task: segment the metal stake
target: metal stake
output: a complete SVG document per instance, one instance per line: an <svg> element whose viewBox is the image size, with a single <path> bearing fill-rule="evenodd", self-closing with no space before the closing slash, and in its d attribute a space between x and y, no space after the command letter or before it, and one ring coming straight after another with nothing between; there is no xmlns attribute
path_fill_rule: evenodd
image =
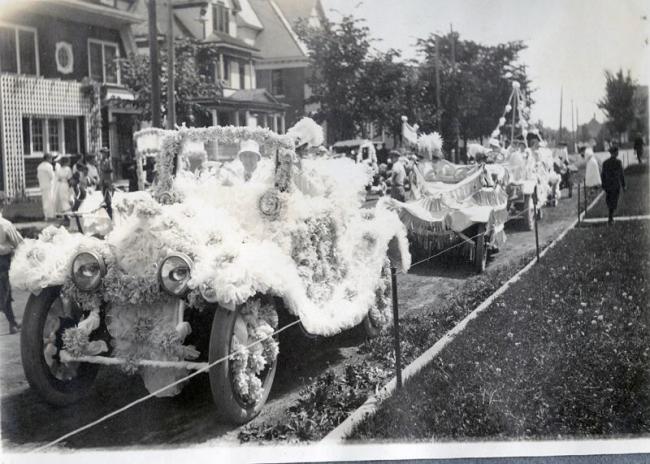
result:
<svg viewBox="0 0 650 464"><path fill-rule="evenodd" d="M537 262L539 262L540 256L539 244L538 227L537 203L535 201L534 203L534 210L535 220L534 224L535 232L536 248L536 252Z"/></svg>
<svg viewBox="0 0 650 464"><path fill-rule="evenodd" d="M586 181L586 177L583 181L584 195L584 212L586 218L587 210L587 192Z"/></svg>
<svg viewBox="0 0 650 464"><path fill-rule="evenodd" d="M402 388L401 356L400 343L399 324L398 303L397 288L396 267L391 266L391 276L392 298L393 307L394 329L394 347L396 363L396 369L397 387L398 389Z"/></svg>
<svg viewBox="0 0 650 464"><path fill-rule="evenodd" d="M579 185L578 183L577 194L577 198L578 222L578 226L580 223L581 205L581 193L580 195L581 189L580 190Z"/></svg>

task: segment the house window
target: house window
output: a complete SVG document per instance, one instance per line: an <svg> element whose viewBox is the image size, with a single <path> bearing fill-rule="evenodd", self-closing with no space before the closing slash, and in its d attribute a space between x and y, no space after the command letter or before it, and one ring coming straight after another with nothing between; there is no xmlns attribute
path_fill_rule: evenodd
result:
<svg viewBox="0 0 650 464"><path fill-rule="evenodd" d="M81 142L79 122L79 118L45 118L30 116L22 119L23 133L23 147L24 155L29 156L31 155L40 156L44 153L56 153L77 154L81 154Z"/></svg>
<svg viewBox="0 0 650 464"><path fill-rule="evenodd" d="M0 71L3 72L32 75L38 75L38 59L37 36L36 29L22 26L5 25L3 23L0 27Z"/></svg>
<svg viewBox="0 0 650 464"><path fill-rule="evenodd" d="M30 153L32 154L35 152L44 152L44 146L45 148L44 139L44 119L33 118L31 121L31 149Z"/></svg>
<svg viewBox="0 0 650 464"><path fill-rule="evenodd" d="M119 55L118 45L116 43L101 41L93 39L88 39L88 46L89 72L89 77L94 80L100 82L118 84L120 83L120 72L118 63Z"/></svg>
<svg viewBox="0 0 650 464"><path fill-rule="evenodd" d="M230 65L231 63L229 59L224 56L223 61L223 65L224 75L220 77L225 81L226 85L229 86L231 85L230 80L231 82L230 76Z"/></svg>
<svg viewBox="0 0 650 464"><path fill-rule="evenodd" d="M274 95L284 95L284 88L282 70L271 70L271 93Z"/></svg>
<svg viewBox="0 0 650 464"><path fill-rule="evenodd" d="M213 30L216 32L220 32L224 33L229 34L229 29L230 15L229 10L224 4L219 3L214 5L213 6Z"/></svg>
<svg viewBox="0 0 650 464"><path fill-rule="evenodd" d="M239 87L240 89L244 89L247 87L245 86L246 68L245 63L241 62L238 63L239 67Z"/></svg>

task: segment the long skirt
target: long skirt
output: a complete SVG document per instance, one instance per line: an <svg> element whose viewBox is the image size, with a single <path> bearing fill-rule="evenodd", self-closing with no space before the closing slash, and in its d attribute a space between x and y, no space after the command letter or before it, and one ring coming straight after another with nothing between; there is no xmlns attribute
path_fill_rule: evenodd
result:
<svg viewBox="0 0 650 464"><path fill-rule="evenodd" d="M68 181L58 181L55 185L54 194L55 192L55 211L58 213L62 213L70 210L71 206L71 190L67 182Z"/></svg>
<svg viewBox="0 0 650 464"><path fill-rule="evenodd" d="M55 210L54 187L52 184L46 184L41 187L41 196L43 213L46 220L51 219L55 217Z"/></svg>
<svg viewBox="0 0 650 464"><path fill-rule="evenodd" d="M598 162L595 157L592 156L588 161L586 165L585 179L587 187L601 187L601 177L600 168Z"/></svg>
<svg viewBox="0 0 650 464"><path fill-rule="evenodd" d="M616 210L618 202L619 197L620 189L609 189L607 190L606 191L606 201L607 207L611 210Z"/></svg>

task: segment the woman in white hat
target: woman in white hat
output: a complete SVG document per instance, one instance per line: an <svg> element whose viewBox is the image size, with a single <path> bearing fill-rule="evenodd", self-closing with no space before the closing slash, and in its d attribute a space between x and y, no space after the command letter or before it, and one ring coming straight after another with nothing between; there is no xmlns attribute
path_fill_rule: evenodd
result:
<svg viewBox="0 0 650 464"><path fill-rule="evenodd" d="M224 165L220 173L223 185L233 185L237 183L252 182L263 182L270 174L269 163L263 162L258 143L250 139L240 141L240 149L236 159L229 163Z"/></svg>

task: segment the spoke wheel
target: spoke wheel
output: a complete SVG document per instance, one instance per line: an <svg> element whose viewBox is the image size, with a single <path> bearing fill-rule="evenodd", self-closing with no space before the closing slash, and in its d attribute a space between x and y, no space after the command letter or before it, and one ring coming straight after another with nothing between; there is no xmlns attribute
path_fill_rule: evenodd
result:
<svg viewBox="0 0 650 464"><path fill-rule="evenodd" d="M481 273L485 271L487 265L488 251L488 247L486 241L485 224L479 224L477 232L478 236L476 238L475 242L474 265L475 269L477 273Z"/></svg>
<svg viewBox="0 0 650 464"><path fill-rule="evenodd" d="M535 215L532 195L526 195L524 203L525 213L524 217L525 225L526 230L531 231L534 227Z"/></svg>
<svg viewBox="0 0 650 464"><path fill-rule="evenodd" d="M236 370L238 361L236 357L231 357L227 360L219 363L210 369L209 376L213 399L221 416L224 421L235 424L244 424L257 416L266 402L272 386L277 365L277 358L271 363L266 363L261 371L255 374L261 385L261 390L259 395L255 397L241 393L237 386ZM242 313L241 308L231 311L218 307L215 311L210 339L209 358L210 363L228 356L256 341L250 337L249 323Z"/></svg>
<svg viewBox="0 0 650 464"><path fill-rule="evenodd" d="M66 329L77 325L83 315L80 309L60 297L60 287L51 287L42 290L38 295L30 295L23 318L23 328L21 332L21 355L24 372L30 386L35 390L47 401L55 405L67 405L77 401L87 394L95 379L98 369L98 365L83 363L63 363L60 358L60 353L63 347L62 335Z"/></svg>

